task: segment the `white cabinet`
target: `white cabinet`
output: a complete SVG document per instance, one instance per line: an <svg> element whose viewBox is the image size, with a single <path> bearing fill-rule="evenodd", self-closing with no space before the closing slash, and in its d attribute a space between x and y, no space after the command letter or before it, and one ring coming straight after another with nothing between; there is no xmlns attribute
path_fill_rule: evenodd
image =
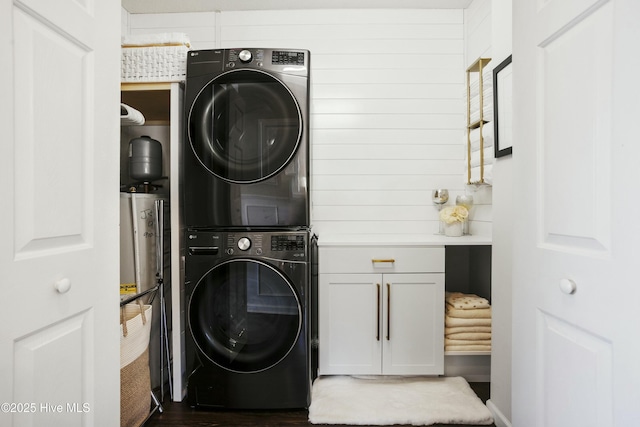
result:
<svg viewBox="0 0 640 427"><path fill-rule="evenodd" d="M374 375L383 374L394 375L443 374L444 355L443 348L444 324L444 247L321 247L319 254L319 374L363 374Z"/></svg>

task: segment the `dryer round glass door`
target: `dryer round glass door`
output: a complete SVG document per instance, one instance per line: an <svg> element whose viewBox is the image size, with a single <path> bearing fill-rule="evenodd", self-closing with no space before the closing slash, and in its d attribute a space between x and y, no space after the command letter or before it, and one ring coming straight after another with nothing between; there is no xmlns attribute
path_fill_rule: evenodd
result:
<svg viewBox="0 0 640 427"><path fill-rule="evenodd" d="M248 373L262 371L275 365L287 356L297 342L302 327L302 306L294 289L285 276L273 267L257 260L235 259L218 265L201 278L194 289L188 305L188 322L193 339L200 352L210 361L230 371Z"/></svg>
<svg viewBox="0 0 640 427"><path fill-rule="evenodd" d="M189 141L194 153L205 168L219 178L231 183L252 183L267 179L276 174L288 164L299 146L302 134L302 118L300 108L294 96L283 83L271 75L261 71L244 69L225 73L212 80L197 96L189 112L188 125L188 133Z"/></svg>

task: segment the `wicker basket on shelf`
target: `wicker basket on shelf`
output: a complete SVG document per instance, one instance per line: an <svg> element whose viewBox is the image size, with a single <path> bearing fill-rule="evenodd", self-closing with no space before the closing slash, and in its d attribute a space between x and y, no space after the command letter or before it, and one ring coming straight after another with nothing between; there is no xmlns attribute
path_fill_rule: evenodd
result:
<svg viewBox="0 0 640 427"><path fill-rule="evenodd" d="M123 39L122 48L121 71L121 81L129 83L146 82L167 82L184 81L186 77L186 62L187 54L190 49L190 43L187 36L182 33L163 33L135 36L129 36Z"/></svg>

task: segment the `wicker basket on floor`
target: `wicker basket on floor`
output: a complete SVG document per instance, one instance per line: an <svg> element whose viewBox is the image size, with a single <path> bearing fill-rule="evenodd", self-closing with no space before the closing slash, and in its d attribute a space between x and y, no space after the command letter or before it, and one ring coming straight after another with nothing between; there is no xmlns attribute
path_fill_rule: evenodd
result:
<svg viewBox="0 0 640 427"><path fill-rule="evenodd" d="M121 389L121 427L138 427L145 421L149 414L151 405L151 387L148 350L152 315L152 305L128 304L121 308L121 359L120 363Z"/></svg>

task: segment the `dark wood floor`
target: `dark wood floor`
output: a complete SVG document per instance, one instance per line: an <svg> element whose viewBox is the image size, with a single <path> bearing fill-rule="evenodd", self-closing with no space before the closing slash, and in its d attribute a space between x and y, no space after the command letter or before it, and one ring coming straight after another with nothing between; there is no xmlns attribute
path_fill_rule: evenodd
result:
<svg viewBox="0 0 640 427"><path fill-rule="evenodd" d="M172 402L165 398L162 413L157 412L152 415L144 427L257 427L288 427L311 426L315 425L308 422L308 410L267 411L226 411L218 410L214 411L196 410L190 407L186 402ZM490 395L490 388L489 383L470 383L472 388L485 404ZM450 425L438 424L434 427L445 427Z"/></svg>

